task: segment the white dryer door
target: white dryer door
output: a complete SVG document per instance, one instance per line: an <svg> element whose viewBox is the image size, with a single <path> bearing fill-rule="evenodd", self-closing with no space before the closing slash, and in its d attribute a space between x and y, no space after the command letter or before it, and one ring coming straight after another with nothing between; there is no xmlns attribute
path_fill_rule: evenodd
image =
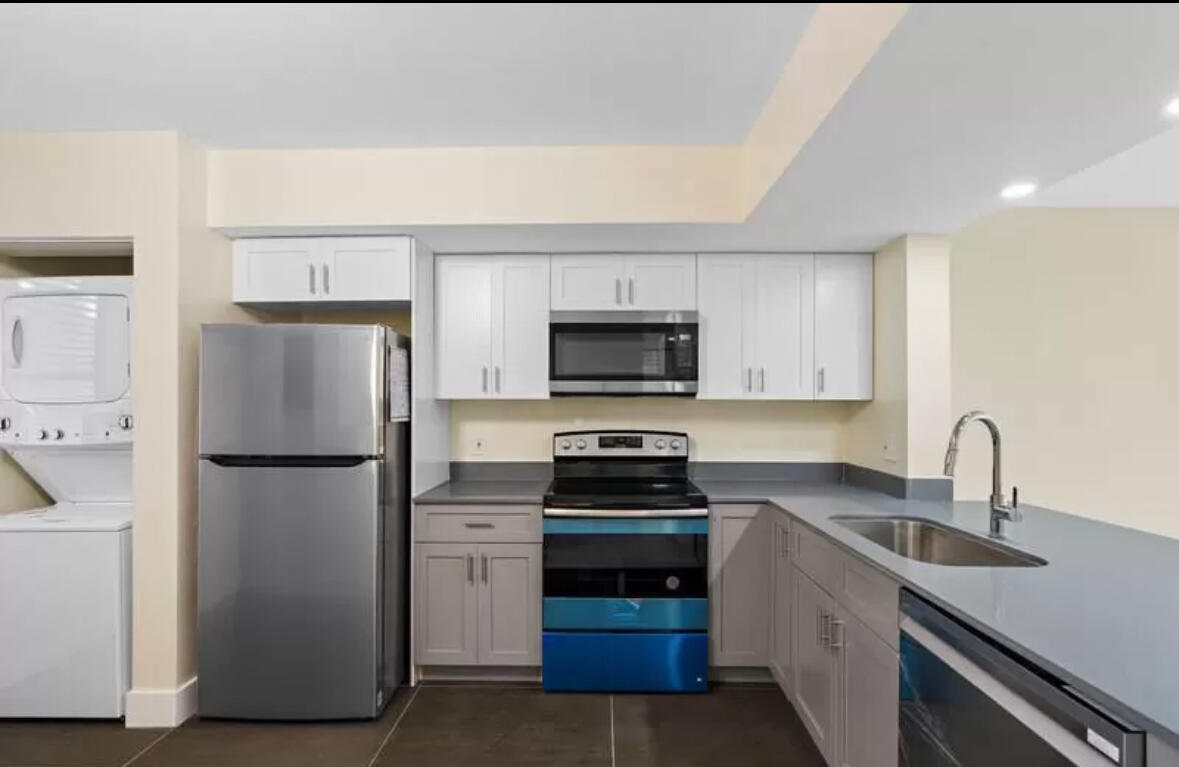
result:
<svg viewBox="0 0 1179 767"><path fill-rule="evenodd" d="M3 335L0 345L3 349L2 386L12 399L29 404L66 404L118 401L128 391L130 380L129 306L127 296L106 294L10 295L3 303Z"/></svg>

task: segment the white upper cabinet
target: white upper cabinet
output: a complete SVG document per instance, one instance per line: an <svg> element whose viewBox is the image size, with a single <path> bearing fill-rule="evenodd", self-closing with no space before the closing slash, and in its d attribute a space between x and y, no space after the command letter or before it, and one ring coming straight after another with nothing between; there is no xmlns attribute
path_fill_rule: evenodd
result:
<svg viewBox="0 0 1179 767"><path fill-rule="evenodd" d="M364 301L411 300L410 240L406 237L346 237L323 239L322 244L322 298L337 301Z"/></svg>
<svg viewBox="0 0 1179 767"><path fill-rule="evenodd" d="M548 398L548 345L549 259L547 255L437 256L435 263L436 290L437 396L442 399L474 399L497 398L520 399Z"/></svg>
<svg viewBox="0 0 1179 767"><path fill-rule="evenodd" d="M310 237L306 238L251 238L234 240L234 302L264 304L342 302L382 303L411 301L411 239L407 237Z"/></svg>
<svg viewBox="0 0 1179 767"><path fill-rule="evenodd" d="M747 254L700 255L699 305L701 329L701 398L808 399L813 398L814 259L807 255Z"/></svg>
<svg viewBox="0 0 1179 767"><path fill-rule="evenodd" d="M873 340L872 255L704 254L699 256L700 398L727 399L872 399Z"/></svg>
<svg viewBox="0 0 1179 767"><path fill-rule="evenodd" d="M808 399L813 397L814 333L814 258L808 255L771 255L758 257L756 276L756 303L755 346L758 358L753 382L758 396L773 399Z"/></svg>
<svg viewBox="0 0 1179 767"><path fill-rule="evenodd" d="M871 399L873 395L873 257L869 254L826 254L815 256L815 323L814 327L815 395L817 399L848 400Z"/></svg>
<svg viewBox="0 0 1179 767"><path fill-rule="evenodd" d="M556 310L644 310L657 311L694 310L696 306L696 256L691 254L582 254L553 256L551 274L551 309Z"/></svg>

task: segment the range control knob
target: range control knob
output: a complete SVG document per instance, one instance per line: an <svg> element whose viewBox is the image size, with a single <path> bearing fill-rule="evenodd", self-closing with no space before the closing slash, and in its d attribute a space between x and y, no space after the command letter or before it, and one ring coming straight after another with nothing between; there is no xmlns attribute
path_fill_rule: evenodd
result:
<svg viewBox="0 0 1179 767"><path fill-rule="evenodd" d="M62 440L65 436L65 431L59 428L55 430L54 437L55 440Z"/></svg>
<svg viewBox="0 0 1179 767"><path fill-rule="evenodd" d="M571 442L568 440L563 440L560 444L561 449L567 450L571 448Z"/></svg>
<svg viewBox="0 0 1179 767"><path fill-rule="evenodd" d="M681 442L677 439L673 439L670 444L671 450L679 450L681 446Z"/></svg>
<svg viewBox="0 0 1179 767"><path fill-rule="evenodd" d="M40 429L38 433L38 440L46 440L49 436L49 432L45 429Z"/></svg>
<svg viewBox="0 0 1179 767"><path fill-rule="evenodd" d="M10 417L4 417L0 419L0 431L8 431L11 427L12 423Z"/></svg>
<svg viewBox="0 0 1179 767"><path fill-rule="evenodd" d="M665 448L666 444L663 439L657 439L654 443L654 448L661 450Z"/></svg>
<svg viewBox="0 0 1179 767"><path fill-rule="evenodd" d="M131 415L122 415L117 419L117 423L120 428L124 430L129 430L132 428L133 422Z"/></svg>
<svg viewBox="0 0 1179 767"><path fill-rule="evenodd" d="M583 439L578 439L576 442L576 447L580 450L584 450L587 446L587 442Z"/></svg>

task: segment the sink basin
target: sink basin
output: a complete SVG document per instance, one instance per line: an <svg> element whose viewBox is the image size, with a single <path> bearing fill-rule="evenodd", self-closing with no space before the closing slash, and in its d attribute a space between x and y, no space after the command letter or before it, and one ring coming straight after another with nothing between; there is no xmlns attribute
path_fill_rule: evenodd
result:
<svg viewBox="0 0 1179 767"><path fill-rule="evenodd" d="M1036 567L1048 564L1045 560L998 543L930 520L916 517L833 516L831 520L867 539L903 557L929 563L952 566L1012 567Z"/></svg>

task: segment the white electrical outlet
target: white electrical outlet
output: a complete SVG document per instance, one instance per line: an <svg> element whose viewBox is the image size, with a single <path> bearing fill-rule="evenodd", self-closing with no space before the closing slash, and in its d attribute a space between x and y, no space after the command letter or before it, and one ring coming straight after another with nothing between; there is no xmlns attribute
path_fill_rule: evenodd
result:
<svg viewBox="0 0 1179 767"><path fill-rule="evenodd" d="M486 450L486 440L482 437L477 437L473 440L472 447L472 454L478 456L484 455Z"/></svg>
<svg viewBox="0 0 1179 767"><path fill-rule="evenodd" d="M885 461L892 463L896 463L897 459L896 450L896 440L895 435L889 435L887 436L883 446L883 456Z"/></svg>

